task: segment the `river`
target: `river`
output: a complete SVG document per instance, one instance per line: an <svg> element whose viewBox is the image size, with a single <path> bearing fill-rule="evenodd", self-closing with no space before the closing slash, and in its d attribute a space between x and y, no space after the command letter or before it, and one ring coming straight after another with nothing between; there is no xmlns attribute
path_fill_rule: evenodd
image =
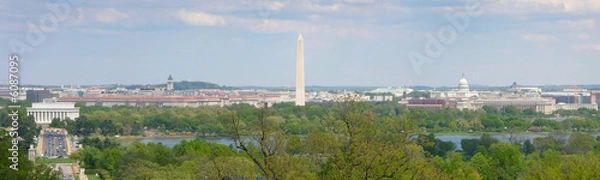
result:
<svg viewBox="0 0 600 180"><path fill-rule="evenodd" d="M130 139L119 139L118 141L125 145L131 144L136 141L143 143L147 143L151 142L156 143L160 143L166 146L171 148L183 140L189 141L195 139L195 137L148 137L150 138ZM440 134L435 137L443 141L449 141L453 142L456 146L456 150L463 150L460 143L462 139L479 139L482 135L474 132L473 134ZM550 133L523 133L519 134L512 134L513 138L519 142L523 142L528 138L532 143L534 138L539 137L547 137ZM233 144L233 140L229 138L224 137L220 137L210 138L200 137L208 142L212 142L229 146L229 145ZM509 142L511 135L509 134L491 134L491 136L501 141L505 142ZM568 140L570 134L565 134L565 140ZM600 135L600 133L593 133L592 135L596 136Z"/></svg>

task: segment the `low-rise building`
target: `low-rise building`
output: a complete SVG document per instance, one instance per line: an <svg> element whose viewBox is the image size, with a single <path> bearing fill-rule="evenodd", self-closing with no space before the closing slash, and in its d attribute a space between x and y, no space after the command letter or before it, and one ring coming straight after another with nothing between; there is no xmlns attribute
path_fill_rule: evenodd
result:
<svg viewBox="0 0 600 180"><path fill-rule="evenodd" d="M408 100L408 103L405 105L409 108L415 108L434 109L441 109L447 107L451 107L455 106L451 103L453 102L443 100L435 99L410 99L412 100Z"/></svg>
<svg viewBox="0 0 600 180"><path fill-rule="evenodd" d="M591 109L598 110L598 105L596 104L582 104L564 103L559 103L555 106L554 110L577 110L581 108Z"/></svg>
<svg viewBox="0 0 600 180"><path fill-rule="evenodd" d="M553 99L537 98L498 98L496 99L477 99L472 102L472 108L476 110L480 109L484 106L489 106L497 109L501 109L508 106L513 106L518 108L522 110L529 109L535 109L536 112L540 112L546 114L550 114L554 111L554 107L555 103Z"/></svg>

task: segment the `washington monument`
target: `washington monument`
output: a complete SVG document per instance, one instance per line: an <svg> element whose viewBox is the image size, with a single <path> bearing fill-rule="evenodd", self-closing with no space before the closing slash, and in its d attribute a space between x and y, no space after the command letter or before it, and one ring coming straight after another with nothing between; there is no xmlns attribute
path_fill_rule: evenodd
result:
<svg viewBox="0 0 600 180"><path fill-rule="evenodd" d="M296 90L295 105L298 106L304 106L305 104L305 90L304 69L304 56L303 39L301 35L302 34L300 34L297 41L297 49L296 70Z"/></svg>

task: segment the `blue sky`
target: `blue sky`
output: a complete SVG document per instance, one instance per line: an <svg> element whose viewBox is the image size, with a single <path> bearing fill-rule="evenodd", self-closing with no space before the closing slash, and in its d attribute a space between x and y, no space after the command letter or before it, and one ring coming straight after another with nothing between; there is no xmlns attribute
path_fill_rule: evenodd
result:
<svg viewBox="0 0 600 180"><path fill-rule="evenodd" d="M427 85L435 86L456 85L463 72L471 84L509 85L513 82L532 85L559 84L598 84L598 69L600 65L600 35L598 25L600 18L600 0L418 0L392 1L362 0L188 0L172 1L148 0L113 0L97 1L71 0L41 1L26 0L22 1L0 1L0 54L8 55L17 51L21 57L21 82L27 84L46 84L50 85L83 84L87 85L116 83L131 84L164 83L170 73L177 80L190 80L207 81L230 86L256 85L263 86L294 86L296 39L301 32L305 42L305 68L307 85L345 85L378 86ZM426 51L429 40L424 34L429 33L438 41L440 30L446 39L455 40L442 43L443 51L433 48L438 54L430 57ZM469 20L462 32L458 31L446 17L465 13ZM411 51L429 58L430 62L416 68L408 55ZM7 74L7 63L2 63L0 73ZM41 39L33 35L36 28L45 38ZM481 12L469 16L467 12ZM62 5L55 14L57 4Z"/></svg>

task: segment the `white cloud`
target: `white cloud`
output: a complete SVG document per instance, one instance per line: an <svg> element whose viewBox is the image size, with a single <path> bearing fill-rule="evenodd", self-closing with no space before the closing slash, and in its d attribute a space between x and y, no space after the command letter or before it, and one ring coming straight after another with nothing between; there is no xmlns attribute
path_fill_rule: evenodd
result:
<svg viewBox="0 0 600 180"><path fill-rule="evenodd" d="M579 45L575 45L574 44L573 49L578 50L587 50L596 51L600 51L600 44L577 44Z"/></svg>
<svg viewBox="0 0 600 180"><path fill-rule="evenodd" d="M303 10L309 11L320 12L335 12L340 11L342 4L335 3L331 5L322 5L317 2L318 3L314 3L310 1L300 1L303 2L300 6Z"/></svg>
<svg viewBox="0 0 600 180"><path fill-rule="evenodd" d="M65 21L66 21L67 24L74 25L78 25L84 22L86 11L85 11L81 8L77 8L71 13L73 13L72 15L67 17Z"/></svg>
<svg viewBox="0 0 600 180"><path fill-rule="evenodd" d="M560 27L567 28L573 30L590 30L595 29L595 20L593 19L586 19L584 20L564 20L558 21L557 26Z"/></svg>
<svg viewBox="0 0 600 180"><path fill-rule="evenodd" d="M232 17L228 17L228 21L241 26L245 27L255 32L266 33L300 33L307 34L312 33L327 34L334 35L340 37L344 37L350 35L355 35L361 37L369 38L373 38L376 36L370 31L366 30L366 27L357 28L349 24L340 23L332 24L320 24L308 21L294 20L268 20L246 19Z"/></svg>
<svg viewBox="0 0 600 180"><path fill-rule="evenodd" d="M574 34L573 36L578 39L583 40L590 40L591 38L592 37L588 34L584 33L580 33L578 34Z"/></svg>
<svg viewBox="0 0 600 180"><path fill-rule="evenodd" d="M176 16L182 21L188 24L196 26L210 26L227 25L227 23L224 18L224 17L203 12L194 12L188 11L184 9L182 9L177 12Z"/></svg>
<svg viewBox="0 0 600 180"><path fill-rule="evenodd" d="M257 5L261 7L265 8L268 10L274 11L278 11L285 7L288 2L273 1L269 0L259 0L258 4Z"/></svg>
<svg viewBox="0 0 600 180"><path fill-rule="evenodd" d="M107 36L124 35L128 33L124 31L117 31L100 29L92 28L83 28L79 29L79 32L86 34L99 35L103 36Z"/></svg>
<svg viewBox="0 0 600 180"><path fill-rule="evenodd" d="M103 23L114 23L120 21L120 20L129 18L129 16L127 13L121 12L113 8L108 8L108 9L97 12L96 11L95 18L96 20Z"/></svg>
<svg viewBox="0 0 600 180"><path fill-rule="evenodd" d="M317 25L306 22L295 20L269 20L261 21L249 19L240 19L240 22L249 28L254 31L266 33L273 33L296 32L308 33L319 32L327 32L331 31L331 27L327 25Z"/></svg>
<svg viewBox="0 0 600 180"><path fill-rule="evenodd" d="M248 41L247 40L243 38L235 37L236 38L231 38L230 40L235 43L238 44L247 44Z"/></svg>
<svg viewBox="0 0 600 180"><path fill-rule="evenodd" d="M374 0L344 0L344 2L351 3L373 3L376 1Z"/></svg>
<svg viewBox="0 0 600 180"><path fill-rule="evenodd" d="M278 13L278 12L289 4L291 0L258 0L255 4L259 15L262 19L266 19L273 15L274 13Z"/></svg>
<svg viewBox="0 0 600 180"><path fill-rule="evenodd" d="M526 34L522 34L521 36L523 40L531 42L535 42L542 43L552 41L556 39L552 36L540 34L524 33Z"/></svg>
<svg viewBox="0 0 600 180"><path fill-rule="evenodd" d="M322 18L322 16L317 14L310 14L312 15L308 15L307 18L311 20L317 20Z"/></svg>
<svg viewBox="0 0 600 180"><path fill-rule="evenodd" d="M517 14L540 13L600 13L600 1L596 0L498 0L494 3L492 3L483 10L485 11L490 10L491 12L500 13Z"/></svg>

